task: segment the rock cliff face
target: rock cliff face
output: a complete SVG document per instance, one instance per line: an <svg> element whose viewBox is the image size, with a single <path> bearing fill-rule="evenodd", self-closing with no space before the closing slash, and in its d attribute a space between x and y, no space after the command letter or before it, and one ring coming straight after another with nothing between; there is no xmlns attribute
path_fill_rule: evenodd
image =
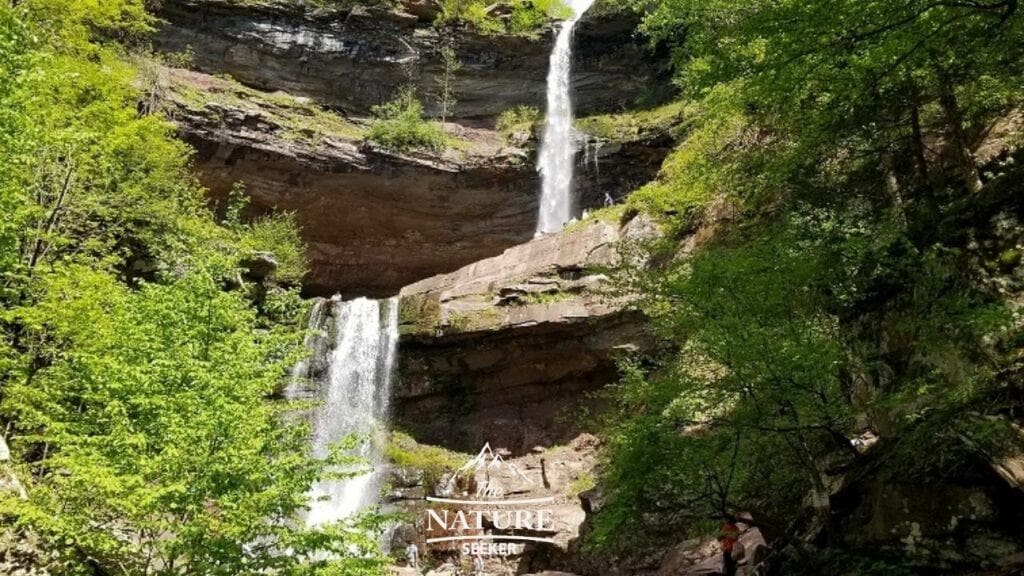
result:
<svg viewBox="0 0 1024 576"><path fill-rule="evenodd" d="M534 175L523 150L508 147L493 133L453 127L467 147L436 154L396 154L362 144L363 125L339 121L332 131L314 132L305 128L305 123L324 131L325 121L311 116L310 106L281 95L269 100L221 79L196 73L171 71L173 77L200 91L197 99L182 98L181 90L175 95L172 113L183 137L197 148L196 165L202 181L214 198L224 198L237 182L242 183L256 211L295 211L307 243L311 270L304 284L307 293L382 296L392 294L405 284L486 257L531 237L536 199Z"/></svg>
<svg viewBox="0 0 1024 576"><path fill-rule="evenodd" d="M266 94L213 75L160 67L158 89L182 136L197 148L196 165L201 180L215 199L223 198L241 182L256 213L274 210L295 212L303 231L312 268L303 286L310 295L392 295L403 285L491 256L531 238L535 225L539 185L531 151L508 144L495 132L450 124L445 127L457 144L442 152L392 153L365 143L366 122L326 112L307 100L280 93ZM672 142L658 135L633 142L609 143L592 151L589 163L582 154L577 186L585 206L600 205L605 192L619 198L655 173Z"/></svg>
<svg viewBox="0 0 1024 576"><path fill-rule="evenodd" d="M401 336L400 379L396 393L397 420L421 441L467 450L485 442L518 454L537 445L549 446L567 441L578 431L574 416L588 404L587 394L616 377L614 361L619 353L648 348L652 343L638 314L627 309L628 299L611 292L604 269L619 258L617 247L623 240L657 233L651 224L641 218L625 224L596 220L586 222L562 233L543 237L449 274L429 278L401 290L400 328Z"/></svg>
<svg viewBox="0 0 1024 576"><path fill-rule="evenodd" d="M345 14L334 13L320 17L291 8L270 6L240 6L229 2L209 0L165 0L157 14L166 21L154 42L161 51L193 53L195 66L206 73L227 73L250 86L310 97L333 108L359 114L392 97L398 88L411 83L419 86L421 94L436 94L444 67L440 53L441 33L431 25L432 10L416 14L357 8ZM462 118L491 117L518 104L543 107L549 55L554 36L540 33L536 38L512 36L486 36L461 30L450 36L462 67L453 85L458 101L454 116ZM665 73L665 59L651 58L642 42L632 37L636 17L606 16L588 19L580 28L580 48L574 81L576 104L582 113L617 109L641 96L658 96L648 87L668 84L654 81ZM428 113L438 114L436 103L428 103Z"/></svg>
<svg viewBox="0 0 1024 576"><path fill-rule="evenodd" d="M231 0L165 0L159 12L166 21L155 42L162 52L191 51L196 71L157 67L153 101L173 118L181 136L196 147L196 171L216 203L241 184L251 200L252 216L273 211L295 212L308 246L311 271L302 284L308 295L387 296L401 290L400 368L394 400L396 424L420 442L473 453L488 441L535 481L527 494L555 496L555 545L535 547L515 560L517 574L565 566L585 515L577 494L592 483L597 440L582 432L578 417L602 402L591 393L617 377L615 362L620 355L654 346L643 317L612 289L606 270L618 261L622 243L658 234L651 221L586 219L558 234L533 239L540 185L534 162L536 141L527 133L508 140L490 128L496 115L520 103L542 108L551 38L487 37L461 31L453 37L463 67L454 81L459 105L446 131L456 144L446 150L395 153L367 142L369 107L390 99L399 86L414 81L429 108L442 69L439 31L429 24L431 14L365 10L324 14L299 11L293 3L270 0L242 6ZM583 20L578 28L574 96L580 113L618 110L640 97L658 99L647 88L663 70L663 60L651 57L632 36L636 21L600 15ZM574 182L582 208L601 206L607 194L618 200L653 177L674 142L666 131L625 138L585 139ZM412 511L429 490L422 473L394 496ZM489 572L507 574L512 567L493 565Z"/></svg>

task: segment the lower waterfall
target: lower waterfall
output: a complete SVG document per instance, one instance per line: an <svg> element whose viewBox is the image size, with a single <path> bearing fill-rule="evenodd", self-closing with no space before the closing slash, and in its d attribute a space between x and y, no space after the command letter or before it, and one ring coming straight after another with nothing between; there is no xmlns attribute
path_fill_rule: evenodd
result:
<svg viewBox="0 0 1024 576"><path fill-rule="evenodd" d="M313 398L320 401L309 414L312 430L312 453L319 458L326 457L331 446L351 435L356 435L358 445L353 452L365 462L359 468L371 467L371 471L354 477L339 480L327 479L317 482L310 490L310 508L305 519L308 525L315 526L343 519L376 502L381 485L380 466L383 462L383 438L388 421L392 378L397 350L398 298L380 301L363 298L343 302L336 297L328 303L318 301L310 315L311 332L327 339L329 345L317 346L307 340L307 344L313 351L313 357L296 365L291 385L285 394L291 398ZM303 385L311 379L316 386L313 394L303 394ZM332 331L324 308L328 304L334 322ZM316 366L326 367L317 378Z"/></svg>

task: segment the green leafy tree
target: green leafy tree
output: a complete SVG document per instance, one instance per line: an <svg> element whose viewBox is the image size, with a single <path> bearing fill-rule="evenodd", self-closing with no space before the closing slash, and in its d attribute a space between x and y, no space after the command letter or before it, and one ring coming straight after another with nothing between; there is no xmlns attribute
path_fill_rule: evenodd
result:
<svg viewBox="0 0 1024 576"><path fill-rule="evenodd" d="M436 26L449 26L464 24L483 34L500 34L535 35L554 20L564 20L572 16L571 8L562 0L502 0L498 2L488 2L481 0L441 0L440 5L441 10L435 22ZM496 8L507 8L508 16L499 16Z"/></svg>
<svg viewBox="0 0 1024 576"><path fill-rule="evenodd" d="M25 492L0 490L0 521L4 541L19 538L39 544L38 566L59 574L375 574L383 568L373 535L381 526L374 520L308 529L301 520L308 488L337 458L319 462L309 455L308 428L280 416L285 406L271 401L289 367L301 354L301 304L295 291L270 283L260 304L239 278L240 263L255 252L270 252L279 263L278 280L294 283L305 269L294 221L287 217L217 223L189 169L190 149L172 137L172 125L141 108L130 51L152 24L140 0L30 0L0 5L0 202L5 211L0 223L0 428L13 458L0 462L0 475L15 477Z"/></svg>
<svg viewBox="0 0 1024 576"><path fill-rule="evenodd" d="M695 535L709 531L724 513L743 511L769 536L797 546L793 527L828 527L836 478L867 463L851 441L867 423L885 439L885 473L904 481L946 475L974 460L960 436L991 436L972 414L1003 413L1001 371L1013 363L1014 329L1007 305L972 282L964 254L939 248L917 251L896 220L881 225L862 213L840 215L804 206L787 212L776 221L757 221L758 226L725 233L691 258L660 265L656 270L625 268L622 279L668 347L650 359L625 364L623 380L609 392L618 407L607 420L608 458L602 483L609 501L598 515L591 541L606 548L624 545L623 533L635 535L634 545L651 536L651 525L665 528L658 536L677 538L680 530ZM899 343L881 353L870 345L879 332ZM884 382L870 381L881 370L887 375ZM887 303L877 311L879 297Z"/></svg>
<svg viewBox="0 0 1024 576"><path fill-rule="evenodd" d="M685 519L697 525L735 510L755 511L757 520L777 525L775 518L798 511L806 492L827 494L826 454L851 448L847 438L853 429L852 411L839 376L843 358L837 323L822 307L819 275L828 251L812 239L784 230L758 237L755 244L736 243L710 249L667 274L641 275L633 290L643 294L643 306L664 339L685 344L661 360L660 369L650 374L639 365L630 367L617 395L620 407L611 430L613 460L609 480L613 506L599 525L599 540L618 532L634 532L640 519L626 511L634 506L665 516L671 525Z"/></svg>
<svg viewBox="0 0 1024 576"><path fill-rule="evenodd" d="M970 2L798 2L696 2L677 0L658 4L646 20L645 29L659 40L678 44L679 85L690 95L699 99L724 82L736 85L743 95L745 108L769 134L786 143L780 159L847 172L871 167L892 177L890 190L919 205L921 214L935 222L935 198L952 175L943 171L940 161L956 166L955 178L970 192L977 192L982 184L973 150L987 125L1020 102L1018 87L1022 76L1022 22L1016 1ZM928 150L937 139L945 143L939 159Z"/></svg>
<svg viewBox="0 0 1024 576"><path fill-rule="evenodd" d="M668 352L626 366L625 378L612 393L620 408L608 427L607 506L597 517L595 540L612 547L621 533L651 536L641 509L677 530L708 532L708 519L729 510L746 510L767 531L791 544L795 530L829 526L830 495L844 471L864 469L849 439L867 428L881 436L885 477L924 481L952 474L979 456L962 438L989 435L978 414L1006 426L1020 407L1002 391L1014 366L1021 328L1012 322L1012 295L990 282L1002 241L990 233L1001 212L1018 206L1009 192L1022 178L1012 162L988 162L975 153L991 126L1001 122L1020 104L1022 23L1016 2L698 2L675 0L648 5L643 28L657 43L671 44L686 115L686 136L664 164L658 179L631 196L630 205L661 218L669 238L651 248L652 269L626 269L627 286L664 337ZM1013 140L1001 143L1013 155Z"/></svg>
<svg viewBox="0 0 1024 576"><path fill-rule="evenodd" d="M297 520L306 503L306 491L325 463L308 458L308 429L280 426L282 407L266 400L279 385L280 375L295 358L295 330L262 328L251 306L236 294L224 292L215 278L197 271L169 284L147 284L134 291L120 284L112 275L78 265L67 265L47 276L41 301L11 313L23 329L22 347L35 362L24 367L5 388L4 413L17 423L16 446L42 451L28 461L29 500L6 500L4 511L56 549L61 565L70 568L92 562L119 574L251 574L271 570L295 570L319 551L331 551L341 559L352 556L353 538L330 539L330 532L310 532ZM367 569L380 564L372 558L356 560ZM374 543L362 541L362 553L373 552Z"/></svg>

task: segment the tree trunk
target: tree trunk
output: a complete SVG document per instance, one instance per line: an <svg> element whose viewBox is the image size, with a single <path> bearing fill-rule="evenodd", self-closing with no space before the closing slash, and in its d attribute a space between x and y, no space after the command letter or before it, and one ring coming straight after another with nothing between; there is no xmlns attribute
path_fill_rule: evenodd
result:
<svg viewBox="0 0 1024 576"><path fill-rule="evenodd" d="M917 171L921 195L924 203L924 213L929 221L925 225L937 223L941 217L940 208L931 181L920 115L921 100L919 88L916 84L908 81L908 91L910 99L911 143L914 161Z"/></svg>
<svg viewBox="0 0 1024 576"><path fill-rule="evenodd" d="M906 228L907 220L902 193L895 169L895 162L891 153L885 153L883 157L883 169L886 188L889 195L893 207L903 227Z"/></svg>
<svg viewBox="0 0 1024 576"><path fill-rule="evenodd" d="M27 263L30 276L38 262L45 254L48 248L45 237L52 233L60 219L60 214L64 207L64 203L70 191L73 182L74 172L73 167L69 165L62 182L61 188L56 198L55 203L49 214L41 231L39 231L35 242Z"/></svg>
<svg viewBox="0 0 1024 576"><path fill-rule="evenodd" d="M915 89L911 110L911 118L913 149L915 161L919 177L923 185L930 190L930 179L925 147L923 137L920 118L920 106L917 93Z"/></svg>
<svg viewBox="0 0 1024 576"><path fill-rule="evenodd" d="M938 80L939 94L939 101L949 129L949 133L955 161L959 167L968 189L972 194L981 191L982 185L975 161L967 143L967 138L963 126L963 119L955 94L952 81L948 72L940 66L936 66L936 75Z"/></svg>

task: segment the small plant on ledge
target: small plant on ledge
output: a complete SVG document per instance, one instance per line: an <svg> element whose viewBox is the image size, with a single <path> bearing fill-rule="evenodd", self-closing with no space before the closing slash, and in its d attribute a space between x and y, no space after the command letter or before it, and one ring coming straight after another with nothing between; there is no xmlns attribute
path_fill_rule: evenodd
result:
<svg viewBox="0 0 1024 576"><path fill-rule="evenodd" d="M448 146L449 140L440 123L423 119L423 106L416 96L412 88L407 87L402 89L393 101L373 107L372 111L375 118L370 127L367 140L392 151L405 151L418 148L433 150L442 150Z"/></svg>
<svg viewBox="0 0 1024 576"><path fill-rule="evenodd" d="M488 35L506 35L535 36L552 22L570 18L573 14L571 7L562 0L499 0L495 2L482 0L440 0L441 11L435 22L435 26L440 27L456 25L464 25L481 34Z"/></svg>
<svg viewBox="0 0 1024 576"><path fill-rule="evenodd" d="M503 111L497 119L495 127L502 135L506 141L512 141L518 134L528 139L533 135L535 128L541 124L543 120L540 112L536 107L521 105Z"/></svg>

